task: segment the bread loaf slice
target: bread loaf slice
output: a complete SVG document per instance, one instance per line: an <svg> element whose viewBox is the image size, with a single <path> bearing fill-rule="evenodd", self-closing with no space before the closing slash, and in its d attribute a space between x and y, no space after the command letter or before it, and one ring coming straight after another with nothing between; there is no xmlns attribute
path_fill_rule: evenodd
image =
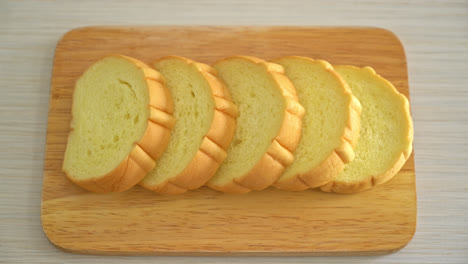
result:
<svg viewBox="0 0 468 264"><path fill-rule="evenodd" d="M230 94L216 76L216 71L210 66L192 61L186 58L174 56L170 56L160 59L152 64L165 78L174 101L174 114L176 121L168 148L159 160L158 165L139 183L146 188L161 193L174 194L197 188L205 184L214 174L226 156L226 151L232 140L236 126L237 108L232 102Z"/></svg>
<svg viewBox="0 0 468 264"><path fill-rule="evenodd" d="M88 190L95 192L117 192L126 190L138 183L155 165L155 161L167 146L174 121L172 114L173 107L170 95L160 74L139 61L122 55L116 55L103 58L88 68L76 83L73 98L71 127L64 158L63 170L70 180Z"/></svg>
<svg viewBox="0 0 468 264"><path fill-rule="evenodd" d="M348 82L354 95L360 100L362 107L360 138L356 147L356 158L350 163L345 165L344 171L332 181L321 187L322 191L342 193L351 193L365 190L389 180L400 170L412 152L413 132L413 127L409 109L409 103L406 97L397 91L391 83L379 75L371 67L360 68L352 66L335 66L336 71Z"/></svg>
<svg viewBox="0 0 468 264"><path fill-rule="evenodd" d="M299 104L294 86L283 73L284 69L279 65L267 62L258 58L243 56L235 56L218 61L214 65L220 78L231 92L233 99L239 110L237 126L233 141L227 152L228 156L215 175L207 184L212 188L223 192L240 193L263 189L275 182L285 169L293 160L293 152L299 140L302 124L301 120L305 109Z"/></svg>
<svg viewBox="0 0 468 264"><path fill-rule="evenodd" d="M298 191L313 187L321 186L330 181L343 170L345 164L351 161L354 157L354 149L359 135L361 106L359 102L352 94L347 84L336 72L330 64L326 61L294 56L272 60L284 67L286 76L292 81L298 94L299 102L305 107L305 114L303 119L302 134L301 139L294 153L295 160L274 184L277 188L294 191Z"/></svg>

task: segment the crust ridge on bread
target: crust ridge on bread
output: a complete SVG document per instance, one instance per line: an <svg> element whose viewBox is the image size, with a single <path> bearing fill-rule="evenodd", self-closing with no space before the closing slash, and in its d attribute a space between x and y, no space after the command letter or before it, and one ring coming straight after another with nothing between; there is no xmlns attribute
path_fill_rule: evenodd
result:
<svg viewBox="0 0 468 264"><path fill-rule="evenodd" d="M70 174L64 165L64 171L70 180L82 187L90 191L101 193L106 192L118 192L127 190L139 182L155 165L155 160L157 160L167 145L169 140L171 129L174 123L174 119L172 115L173 108L171 98L164 84L164 80L158 72L150 68L142 62L126 56L120 55L113 55L108 57L113 57L129 61L134 64L143 72L148 90L149 102L148 109L150 113L148 118L146 131L140 140L134 143L134 146L127 157L113 170L103 175L85 179L77 179ZM163 118L156 113L162 110L165 114ZM72 124L70 135L74 132Z"/></svg>
<svg viewBox="0 0 468 264"><path fill-rule="evenodd" d="M157 184L152 184L144 180L140 184L146 188L160 193L171 194L179 194L200 187L208 181L226 157L226 151L231 141L235 131L237 112L237 107L232 103L230 94L216 76L216 70L210 66L205 64L199 63L189 59L177 56L168 56L157 61L168 59L176 59L184 61L188 65L193 65L204 78L211 90L212 98L214 102L213 116L213 120L207 134L203 137L202 142L193 158L182 171L175 176Z"/></svg>

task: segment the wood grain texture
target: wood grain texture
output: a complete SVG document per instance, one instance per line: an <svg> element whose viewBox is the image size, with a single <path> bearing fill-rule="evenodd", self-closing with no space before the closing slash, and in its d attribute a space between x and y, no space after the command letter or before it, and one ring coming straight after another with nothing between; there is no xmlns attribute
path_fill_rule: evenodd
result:
<svg viewBox="0 0 468 264"><path fill-rule="evenodd" d="M251 55L267 59L291 55L297 55L323 59L335 64L369 65L395 85L399 91L409 96L405 55L400 42L392 32L377 28L277 27L161 27L91 27L77 29L67 33L57 45L52 76L42 198L42 225L49 240L59 247L72 252L99 254L211 255L235 254L250 255L319 255L327 254L353 255L390 253L406 245L414 234L416 223L416 203L414 161L412 156L401 171L389 182L372 190L352 195L327 194L317 191L289 192L272 189L242 195L224 194L205 188L179 195L164 196L136 187L124 193L100 195L85 192L67 180L61 169L69 126L72 93L75 80L93 62L109 54L123 54L145 61L150 61L166 55L176 54L207 63L235 54Z"/></svg>
<svg viewBox="0 0 468 264"><path fill-rule="evenodd" d="M468 92L466 82L468 67L468 0L387 1L336 0L331 3L326 1L242 0L220 2L215 0L191 1L174 0L170 2L149 0L119 0L107 1L5 0L0 3L0 157L0 263L122 263L260 263L376 263L389 264L412 263L468 263L468 178L465 174L468 170ZM415 163L417 174L418 217L416 234L408 245L394 254L377 256L340 257L173 257L94 256L71 254L59 250L49 243L42 230L40 218L40 209L51 74L57 40L70 29L89 25L284 25L375 26L390 29L402 40L407 55L413 119L415 124Z"/></svg>

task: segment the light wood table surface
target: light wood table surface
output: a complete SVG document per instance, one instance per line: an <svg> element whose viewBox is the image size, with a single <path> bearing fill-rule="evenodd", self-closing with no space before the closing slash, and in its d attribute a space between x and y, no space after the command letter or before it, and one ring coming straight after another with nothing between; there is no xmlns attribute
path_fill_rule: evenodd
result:
<svg viewBox="0 0 468 264"><path fill-rule="evenodd" d="M209 0L196 2L180 1L0 1L0 259L1 263L252 263L468 263L468 83L468 1L330 1L319 3L308 1L222 1ZM88 256L65 253L54 247L43 234L40 221L40 204L45 137L47 120L51 74L55 45L62 35L71 29L90 25L277 25L374 26L389 29L400 37L407 53L412 112L415 126L415 157L418 200L418 226L413 240L399 252L390 255L366 257L156 257Z"/></svg>

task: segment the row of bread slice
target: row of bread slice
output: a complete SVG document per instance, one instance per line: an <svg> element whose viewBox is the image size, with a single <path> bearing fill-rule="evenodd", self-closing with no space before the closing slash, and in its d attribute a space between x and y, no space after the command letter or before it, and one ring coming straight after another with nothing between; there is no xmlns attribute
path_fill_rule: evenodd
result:
<svg viewBox="0 0 468 264"><path fill-rule="evenodd" d="M345 79L328 62L301 57L288 57L268 62L255 57L236 56L220 60L213 67L184 58L173 56L163 58L153 63L153 69L133 59L123 56L111 56L92 65L77 82L74 93L72 114L73 118L63 168L70 179L86 189L97 192L123 191L138 183L146 188L157 192L175 194L198 188L204 184L223 192L243 193L263 189L271 185L281 189L297 191L320 186L323 191L352 192L367 189L392 177L401 167L411 151L412 127L407 100L389 83L369 68L341 67ZM387 110L393 113L391 117L382 117L385 122L400 129L391 140L397 140L391 153L384 154L378 169L368 164L372 152L382 152L382 146L375 148L366 143L360 151L358 137L368 139L368 132L374 135L375 118L372 112L379 111L379 96L380 89L391 100ZM364 86L373 90L358 92L369 106L369 122L362 121L366 127L361 128L361 104L352 93L347 81L360 90ZM132 90L148 90L146 101L142 104L148 113L140 113L138 121L128 105L129 100L138 99L139 91L128 92ZM130 76L124 69L115 69L120 62L141 73L139 76ZM121 134L121 128L128 132L133 125L137 129L136 134ZM107 80L100 80L100 68L106 68ZM106 89L115 90L111 97L101 92ZM355 156L360 170L352 169ZM103 140L101 152L94 146ZM82 172L88 161L93 165ZM84 101L82 93L92 97ZM362 111L365 116L367 104Z"/></svg>

